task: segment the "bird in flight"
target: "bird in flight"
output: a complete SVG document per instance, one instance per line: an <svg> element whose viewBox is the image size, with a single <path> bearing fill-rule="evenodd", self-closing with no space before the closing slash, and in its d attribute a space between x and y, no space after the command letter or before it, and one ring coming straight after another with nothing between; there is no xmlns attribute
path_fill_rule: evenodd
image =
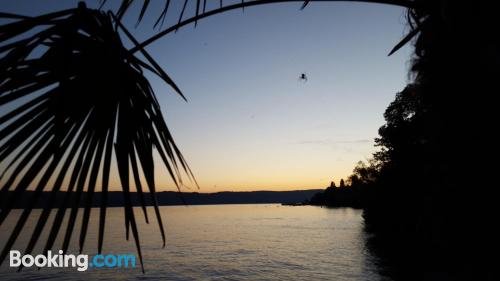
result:
<svg viewBox="0 0 500 281"><path fill-rule="evenodd" d="M306 82L308 81L308 77L307 77L306 73L301 73L298 79L299 81Z"/></svg>

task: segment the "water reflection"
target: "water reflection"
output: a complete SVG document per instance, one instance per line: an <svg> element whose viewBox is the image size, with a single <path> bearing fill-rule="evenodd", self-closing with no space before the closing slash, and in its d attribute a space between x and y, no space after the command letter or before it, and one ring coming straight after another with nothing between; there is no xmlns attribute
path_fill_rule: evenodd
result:
<svg viewBox="0 0 500 281"><path fill-rule="evenodd" d="M391 280L380 274L377 267L380 263L367 243L367 235L363 228L361 211L352 209L332 209L309 206L293 207L274 205L223 205L201 206L174 206L161 208L162 215L166 219L167 245L166 249L161 249L161 238L154 222L149 225L140 220L142 242L146 272L143 276L139 268L123 270L110 269L92 270L82 273L69 270L52 268L39 270L28 269L18 274L4 264L0 269L0 279L33 279L98 280L112 279L171 280L373 280ZM135 253L133 241L124 241L123 212L120 208L111 208L108 213L109 220L105 238L104 252L113 253ZM98 211L94 210L91 219L91 227L84 253L91 255L96 253ZM29 235L24 232L15 248L23 250ZM4 243L5 228L12 223L2 225L0 232L0 244ZM74 235L72 244L76 247L78 235ZM33 226L35 218L28 224ZM8 222L13 222L15 218L11 218Z"/></svg>

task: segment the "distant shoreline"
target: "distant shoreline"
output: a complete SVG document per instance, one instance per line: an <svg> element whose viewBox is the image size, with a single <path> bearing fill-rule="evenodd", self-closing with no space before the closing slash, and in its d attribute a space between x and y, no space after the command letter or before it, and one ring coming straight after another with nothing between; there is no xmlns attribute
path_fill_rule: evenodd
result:
<svg viewBox="0 0 500 281"><path fill-rule="evenodd" d="M167 191L157 192L156 197L159 206L192 205L210 205L233 204L282 204L291 205L306 202L315 194L322 191L322 189L311 189L309 190L275 191L227 191L211 193L185 192ZM119 207L124 206L123 193L119 191L109 191L107 194L107 207ZM56 193L55 205L51 205L55 208L63 206L63 202L68 201L67 206L73 206L76 195L74 191L68 198L68 194L64 190ZM14 204L14 208L19 209L28 207L28 203L34 195L35 191L26 191ZM52 192L43 192L39 197L34 208L43 208L49 200ZM92 197L91 204L92 207L100 207L102 199L102 192L95 192ZM141 206L141 199L139 193L135 192L131 192L131 200L133 206ZM149 192L143 192L144 202L146 206L152 206L151 196ZM79 201L79 206L84 207L88 197L87 193L83 192ZM10 191L7 196L11 199L14 192ZM4 207L1 204L0 208Z"/></svg>

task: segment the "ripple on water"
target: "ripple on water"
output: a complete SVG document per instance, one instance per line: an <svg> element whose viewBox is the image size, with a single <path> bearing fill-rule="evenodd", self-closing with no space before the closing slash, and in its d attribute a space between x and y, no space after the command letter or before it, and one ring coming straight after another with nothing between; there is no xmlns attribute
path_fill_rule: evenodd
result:
<svg viewBox="0 0 500 281"><path fill-rule="evenodd" d="M330 209L307 206L295 207L269 205L258 205L176 206L160 207L165 220L167 244L166 248L161 248L161 238L156 224L152 223L148 225L140 218L141 240L146 271L146 275L141 273L140 268L130 269L91 269L83 274L75 270L47 268L40 270L27 269L20 273L8 268L5 263L0 269L0 280L96 280L283 280L380 280L375 264L378 260L366 251L360 211L349 209ZM134 241L124 241L123 212L120 208L110 208L108 212L104 253L135 253ZM98 214L94 209L91 215L91 223L84 253L94 254L97 236ZM13 226L14 221L10 220L0 230L0 246L6 239L6 226ZM14 248L23 249L30 235L23 233L19 238L20 242ZM77 245L78 235L73 235L73 245ZM47 234L43 233L40 241L46 241ZM150 208L151 217L155 216Z"/></svg>

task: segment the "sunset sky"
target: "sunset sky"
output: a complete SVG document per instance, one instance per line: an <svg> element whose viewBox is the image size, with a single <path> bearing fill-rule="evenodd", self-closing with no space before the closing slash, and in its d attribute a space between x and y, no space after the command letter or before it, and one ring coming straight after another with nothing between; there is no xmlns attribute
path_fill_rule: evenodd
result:
<svg viewBox="0 0 500 281"><path fill-rule="evenodd" d="M389 58L387 54L406 32L404 9L392 6L361 3L313 3L300 12L301 3L263 5L217 15L200 21L196 30L190 25L157 41L147 48L150 53L174 80L188 98L188 104L157 78L150 76L169 128L200 184L200 192L256 190L281 190L325 188L332 179L337 182L350 174L357 161L368 159L374 151L373 142L379 127L384 123L383 112L398 91L402 90L406 83L411 48L407 46ZM75 6L78 1L6 1L1 2L1 11L33 15ZM136 7L124 20L136 36L141 41L156 33L151 25L162 9L161 1L151 1L157 8L145 15L150 18L134 29L140 7ZM158 161L157 170L158 190L171 190L175 187ZM307 73L308 82L299 81L300 73ZM172 1L175 11L183 1ZM96 7L96 1L87 1L89 7ZM113 185L119 186L118 178L115 174ZM191 191L197 191L192 184Z"/></svg>

